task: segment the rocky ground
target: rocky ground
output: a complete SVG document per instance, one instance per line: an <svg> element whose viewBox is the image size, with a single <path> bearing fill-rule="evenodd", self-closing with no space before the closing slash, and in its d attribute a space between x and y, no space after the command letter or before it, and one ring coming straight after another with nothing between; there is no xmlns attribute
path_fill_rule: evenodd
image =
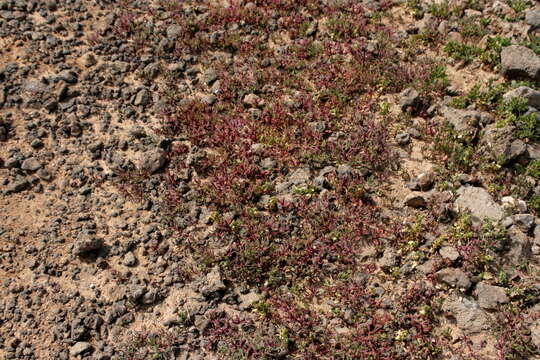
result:
<svg viewBox="0 0 540 360"><path fill-rule="evenodd" d="M540 359L540 5L526 0L379 0L256 0L252 1L92 0L0 0L0 359Z"/></svg>

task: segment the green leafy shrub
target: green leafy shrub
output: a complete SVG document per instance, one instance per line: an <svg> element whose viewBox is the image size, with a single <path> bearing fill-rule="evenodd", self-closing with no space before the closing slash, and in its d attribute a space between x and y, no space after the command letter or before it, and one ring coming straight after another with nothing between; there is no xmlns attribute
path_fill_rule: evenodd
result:
<svg viewBox="0 0 540 360"><path fill-rule="evenodd" d="M529 1L525 0L507 0L507 4L519 15L530 6L530 5Z"/></svg>
<svg viewBox="0 0 540 360"><path fill-rule="evenodd" d="M527 168L527 171L526 171L528 175L536 179L536 180L540 180L540 160L535 160L531 162L530 162Z"/></svg>
<svg viewBox="0 0 540 360"><path fill-rule="evenodd" d="M503 100L502 96L507 90L507 84L494 84L493 81L489 81L485 90L482 90L480 84L475 84L471 90L465 95L454 98L450 105L456 108L464 109L473 104L479 109L486 110L491 110L496 107Z"/></svg>
<svg viewBox="0 0 540 360"><path fill-rule="evenodd" d="M529 40L522 42L521 45L526 46L530 48L538 55L540 55L540 38L539 36L531 35L529 38Z"/></svg>
<svg viewBox="0 0 540 360"><path fill-rule="evenodd" d="M484 64L492 68L500 64L502 48L511 45L511 39L498 36L488 38L485 48L483 49L475 45L470 45L452 40L445 45L444 50L448 55L454 59L463 61L469 63L477 58ZM482 32L469 25L467 32L468 36L481 36Z"/></svg>
<svg viewBox="0 0 540 360"><path fill-rule="evenodd" d="M448 1L443 1L443 2L430 4L428 10L432 15L439 19L447 19L451 16L452 10L449 5Z"/></svg>
<svg viewBox="0 0 540 360"><path fill-rule="evenodd" d="M451 40L444 46L444 50L448 55L454 59L463 61L467 63L472 62L475 58L481 54L482 50L478 47L474 45L469 45L455 41L456 40Z"/></svg>
<svg viewBox="0 0 540 360"><path fill-rule="evenodd" d="M540 122L536 113L527 113L529 108L527 99L519 97L515 97L508 101L501 102L497 110L497 112L500 117L498 124L500 126L511 125L515 126L514 135L521 139L529 139L534 140L540 138Z"/></svg>
<svg viewBox="0 0 540 360"><path fill-rule="evenodd" d="M471 17L467 17L462 19L458 21L459 30L460 34L466 39L471 39L469 38L476 39L481 38L488 33L485 22L487 19L485 18Z"/></svg>
<svg viewBox="0 0 540 360"><path fill-rule="evenodd" d="M484 5L485 5L483 0L466 0L464 6L466 8L480 11L484 10Z"/></svg>
<svg viewBox="0 0 540 360"><path fill-rule="evenodd" d="M502 37L498 35L494 37L488 37L485 49L481 52L479 57L481 62L493 68L494 67L500 64L501 58L501 53L503 48L511 45L511 39Z"/></svg>
<svg viewBox="0 0 540 360"><path fill-rule="evenodd" d="M447 170L452 171L459 171L468 172L472 168L475 151L474 146L470 143L470 139L461 137L455 131L450 124L437 133L433 139L434 143L433 148L435 152L441 155Z"/></svg>

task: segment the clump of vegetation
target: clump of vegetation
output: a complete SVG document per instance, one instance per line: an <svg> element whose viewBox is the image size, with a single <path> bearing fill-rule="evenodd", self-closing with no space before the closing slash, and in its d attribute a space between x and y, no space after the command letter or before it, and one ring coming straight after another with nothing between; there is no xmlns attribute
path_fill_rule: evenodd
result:
<svg viewBox="0 0 540 360"><path fill-rule="evenodd" d="M501 312L496 313L495 332L497 340L496 347L499 355L501 359L524 359L533 357L538 354L538 350L531 340L530 330L526 327L526 318L517 306L510 305L504 307Z"/></svg>
<svg viewBox="0 0 540 360"><path fill-rule="evenodd" d="M486 274L498 274L501 270L500 264L496 259L506 248L508 242L507 238L506 229L500 225L489 222L485 223L480 230L473 228L471 218L466 214L459 217L454 224L453 228L449 241L456 244L463 258L463 262L462 266L473 274L483 277Z"/></svg>
<svg viewBox="0 0 540 360"><path fill-rule="evenodd" d="M453 40L450 41L445 45L444 50L448 55L457 60L469 63L476 59L477 59L482 63L492 68L493 68L500 64L500 58L502 49L507 46L511 45L511 40L500 36L493 37L488 37L487 42L484 48L479 47L475 45L471 45ZM468 34L473 36L475 34Z"/></svg>
<svg viewBox="0 0 540 360"><path fill-rule="evenodd" d="M430 4L428 9L429 13L430 13L438 19L442 20L447 19L451 16L452 12L448 1L444 1L440 2L434 2Z"/></svg>
<svg viewBox="0 0 540 360"><path fill-rule="evenodd" d="M294 300L288 296L275 297L268 300L269 310L260 321L264 322L255 331L252 323L221 315L214 318L210 332L209 348L215 350L225 358L240 356L251 358L290 356L315 359L336 358L417 359L436 358L442 354L444 342L435 340L431 335L434 330L433 315L437 307L434 301L435 293L420 283L414 284L407 288L398 302L399 311L378 311L379 307L378 303L367 290L355 285L340 283L327 289L328 295L332 297L334 305L328 313L318 311L305 304L294 304ZM339 333L337 329L325 324L322 316L334 318L334 323L352 322L357 324L352 331Z"/></svg>
<svg viewBox="0 0 540 360"><path fill-rule="evenodd" d="M501 53L504 47L511 45L511 39L502 37L498 35L496 36L487 38L487 42L483 51L479 54L479 58L482 63L487 65L492 68L494 68L500 64L501 60Z"/></svg>
<svg viewBox="0 0 540 360"><path fill-rule="evenodd" d="M424 11L423 9L421 0L407 0L406 4L409 9L414 17L414 18L419 19L423 17L424 15Z"/></svg>
<svg viewBox="0 0 540 360"><path fill-rule="evenodd" d="M444 50L448 55L454 59L463 61L466 63L472 62L475 58L481 54L481 49L475 45L471 45L453 40L451 40L444 46Z"/></svg>
<svg viewBox="0 0 540 360"><path fill-rule="evenodd" d="M507 4L514 10L518 17L522 17L524 11L532 4L527 0L507 0Z"/></svg>
<svg viewBox="0 0 540 360"><path fill-rule="evenodd" d="M454 130L454 129L451 125L447 124L436 133L433 135L433 148L434 154L438 154L439 158L444 161L446 172L453 173L457 171L464 172L469 172L473 168L475 157L475 149L473 141L470 136L463 136Z"/></svg>
<svg viewBox="0 0 540 360"><path fill-rule="evenodd" d="M533 34L531 35L530 35L528 40L523 42L522 45L526 46L530 48L538 55L540 55L540 37Z"/></svg>
<svg viewBox="0 0 540 360"><path fill-rule="evenodd" d="M494 110L501 102L503 98L503 94L507 91L508 85L504 83L494 84L494 81L489 81L484 87L480 84L475 84L469 92L465 95L456 97L451 101L450 106L461 109L464 109L472 105L481 110L490 111Z"/></svg>
<svg viewBox="0 0 540 360"><path fill-rule="evenodd" d="M507 101L501 102L497 110L499 117L498 125L500 126L511 125L515 127L514 133L517 138L535 140L540 138L540 119L536 112L529 112L528 100L520 97L514 97Z"/></svg>
<svg viewBox="0 0 540 360"><path fill-rule="evenodd" d="M122 352L122 356L127 359L134 360L152 359L155 360L165 360L177 356L181 353L181 341L179 341L180 334L174 334L163 331L157 332L141 331L136 333L132 334L131 341L128 347Z"/></svg>
<svg viewBox="0 0 540 360"><path fill-rule="evenodd" d="M459 33L467 40L477 40L488 34L489 30L486 28L489 23L489 19L485 18L473 17L465 17L459 21Z"/></svg>
<svg viewBox="0 0 540 360"><path fill-rule="evenodd" d="M527 167L526 174L532 177L538 181L540 181L540 160L534 160L529 163Z"/></svg>
<svg viewBox="0 0 540 360"><path fill-rule="evenodd" d="M526 165L528 166L517 165L516 168L514 177L516 186L513 187L513 191L514 195L527 201L529 208L537 213L540 212L540 195L535 187L535 183L531 181L527 178L531 178L538 182L540 178L540 160L533 160Z"/></svg>

